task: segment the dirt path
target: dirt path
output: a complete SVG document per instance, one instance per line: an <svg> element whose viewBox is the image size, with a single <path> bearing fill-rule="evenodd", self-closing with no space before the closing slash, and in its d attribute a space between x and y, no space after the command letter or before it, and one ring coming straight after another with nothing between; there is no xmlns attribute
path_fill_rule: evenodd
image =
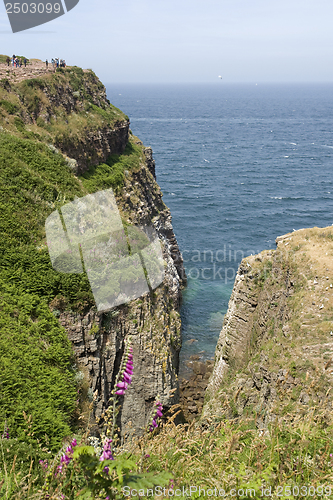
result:
<svg viewBox="0 0 333 500"><path fill-rule="evenodd" d="M11 62L9 66L5 63L0 63L0 80L6 78L10 81L17 83L25 79L36 78L44 74L49 73L54 73L51 62L47 70L46 67L45 62L34 60L28 64L27 67L22 66L17 68L13 67Z"/></svg>

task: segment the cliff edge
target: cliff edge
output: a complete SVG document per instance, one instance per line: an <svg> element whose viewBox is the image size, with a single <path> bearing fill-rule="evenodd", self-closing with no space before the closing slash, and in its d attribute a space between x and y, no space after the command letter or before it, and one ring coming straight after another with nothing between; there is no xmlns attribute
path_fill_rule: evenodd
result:
<svg viewBox="0 0 333 500"><path fill-rule="evenodd" d="M44 432L38 423L39 413L33 402L38 397L46 406L43 411L44 428L53 428L54 439L58 440L70 430L60 430L51 424L53 416L59 414L67 426L87 419L91 409L90 422L101 422L115 381L126 339L131 335L134 360L133 380L124 397L118 423L123 436L127 433L140 433L146 425L156 398L167 408L178 402L178 360L181 343L181 328L179 312L181 289L186 281L182 257L173 231L170 212L163 202L161 191L155 179L155 165L150 148L146 148L130 131L128 117L108 101L104 86L92 71L74 67L33 74L29 68L16 79L13 72L0 80L0 167L1 184L0 294L1 300L0 316L2 349L1 372L14 363L18 354L7 347L19 345L18 330L25 334L23 357L15 376L9 369L6 381L0 380L2 402L0 416L14 431L22 428L22 408L31 415L36 438L44 440ZM113 189L122 222L125 226L154 226L162 246L165 274L163 283L138 299L103 313L97 311L86 273L72 274L59 273L52 268L46 240L45 221L51 213L77 198L109 188ZM47 370L59 369L67 384L62 393L54 378L52 387L57 387L52 399L37 375L29 375L24 369L32 364L28 354L35 349L42 365ZM24 397L21 405L17 405L16 378L22 383ZM58 353L59 346L66 351L66 358ZM30 379L34 390L28 389Z"/></svg>
<svg viewBox="0 0 333 500"><path fill-rule="evenodd" d="M213 371L207 390L203 416L213 415L226 418L241 419L247 416L255 417L257 428L264 429L274 419L294 419L296 415L303 415L319 408L323 409L327 419L331 420L332 401L331 388L333 372L333 227L302 229L277 238L277 248L244 259L239 268L217 346Z"/></svg>

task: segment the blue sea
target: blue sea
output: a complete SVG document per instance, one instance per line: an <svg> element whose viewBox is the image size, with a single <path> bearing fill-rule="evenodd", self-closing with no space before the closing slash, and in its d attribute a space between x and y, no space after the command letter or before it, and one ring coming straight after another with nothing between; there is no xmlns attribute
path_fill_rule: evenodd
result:
<svg viewBox="0 0 333 500"><path fill-rule="evenodd" d="M164 202L171 209L174 230L185 261L188 278L188 286L183 295L182 315L183 335L182 361L186 361L190 355L199 353L205 359L213 356L216 344L232 290L235 274L242 257L275 247L275 237L305 227L333 225L333 85L226 84L221 81L213 85L148 85L110 84L106 86L109 100L130 117L132 131L148 146L153 147L157 180L162 189Z"/></svg>

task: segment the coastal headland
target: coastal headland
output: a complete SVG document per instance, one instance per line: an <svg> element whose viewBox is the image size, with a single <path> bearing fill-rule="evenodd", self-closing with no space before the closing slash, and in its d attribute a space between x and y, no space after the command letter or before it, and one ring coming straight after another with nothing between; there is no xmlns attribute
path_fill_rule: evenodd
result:
<svg viewBox="0 0 333 500"><path fill-rule="evenodd" d="M132 134L128 117L109 102L104 86L93 72L73 66L51 71L35 60L27 69L0 67L0 351L0 420L5 429L1 441L6 441L7 466L0 470L0 487L9 488L8 469L14 474L16 459L26 472L13 497L19 499L35 487L25 481L32 469L38 498L49 498L43 489L51 476L40 468L51 455L57 460L65 448L68 464L75 462L76 437L89 430L91 438L99 438L110 403L110 397L126 354L128 384L122 381L118 393L122 399L113 430L118 432L119 443L133 445L130 454L136 458L118 480L137 485L158 475L172 491L189 488L198 497L200 486L206 492L223 491L242 499L254 496L289 497L289 483L313 498L320 498L332 476L333 291L333 227L302 229L276 238L276 248L243 259L239 267L213 361L203 363L197 355L190 360L193 373L189 381L179 382L179 354L182 342L180 314L181 292L186 283L183 259L172 227L171 214L163 201L151 149ZM139 297L102 312L98 311L86 272L58 272L51 264L44 222L53 213L98 192L112 189L124 229L153 226L158 236L163 255L164 281ZM112 456L107 438L102 449L85 448L99 474L99 496L86 498L105 498L110 467L101 465L101 457ZM59 475L52 478L54 496L68 487ZM175 422L167 410L178 408L183 405L183 423ZM163 408L165 425L155 431L154 423ZM150 434L145 443L136 440L148 426ZM124 273L126 287L136 281ZM123 460L120 445L114 463ZM82 475L72 483L76 493ZM137 483L131 482L134 467Z"/></svg>
<svg viewBox="0 0 333 500"><path fill-rule="evenodd" d="M41 341L39 356L43 358L43 349L55 349L58 341L67 346L67 362L63 364L63 375L76 382L78 397L69 392L67 409L60 417L68 422L74 418L89 419L91 424L103 420L126 340L132 338L135 372L132 383L124 398L119 423L122 433L139 433L146 425L155 400L158 396L166 409L178 402L178 358L181 345L181 329L179 313L181 290L186 281L182 258L173 231L170 212L163 202L161 191L155 179L155 166L151 150L130 132L128 117L108 101L104 86L92 71L74 67L59 68L56 72L43 68L41 62L33 62L26 68L1 68L0 93L0 151L2 190L1 287L9 302L23 300L40 305L24 310L12 304L3 318L4 342L17 346L16 332L19 327L19 315L24 314L26 324L40 325L40 331L34 333ZM122 222L126 226L152 226L158 234L162 247L165 270L163 284L138 299L98 314L86 275L58 273L51 266L45 234L45 221L51 213L75 199L109 188L113 190ZM3 407L3 416L14 429L21 427L17 416L21 410L15 407L15 383L12 378ZM60 396L51 400L44 394L50 406L43 418L58 412L62 404ZM43 337L53 328L58 332L55 344ZM29 342L36 342L26 331L27 345L22 356L29 361ZM8 352L8 364L16 357L15 352ZM43 308L45 317L42 328L39 308ZM25 376L18 371L18 375L24 387ZM35 410L31 408L33 422L37 421ZM17 316L9 312L17 307ZM71 363L68 356L74 357Z"/></svg>

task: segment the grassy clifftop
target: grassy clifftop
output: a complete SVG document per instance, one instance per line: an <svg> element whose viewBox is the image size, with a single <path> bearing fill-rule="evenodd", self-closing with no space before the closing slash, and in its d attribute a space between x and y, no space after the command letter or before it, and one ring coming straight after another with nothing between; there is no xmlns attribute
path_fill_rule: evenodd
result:
<svg viewBox="0 0 333 500"><path fill-rule="evenodd" d="M53 145L77 162L77 171L85 171L90 165L100 163L106 160L110 154L119 154L123 152L128 140L129 126L128 117L108 102L106 95L105 88L92 71L74 67L64 69L60 68L54 73L49 71L37 78L31 78L31 70L23 68L18 69L19 77L24 79L15 84L12 79L4 78L0 81L0 118L2 130L22 139L29 139Z"/></svg>
<svg viewBox="0 0 333 500"><path fill-rule="evenodd" d="M46 245L44 223L50 213L69 201L95 191L112 187L117 192L123 185L125 173L140 170L145 163L143 148L128 131L128 117L108 103L103 85L91 71L84 71L79 68L70 68L35 79L27 79L17 84L4 79L0 81L0 347L0 425L8 424L10 435L26 441L28 434L32 442L46 444L53 450L59 449L62 438L72 432L79 415L80 395L75 380L76 374L71 346L64 331L48 306L60 300L67 310L82 311L94 305L89 283L85 274L58 274L52 267Z"/></svg>

